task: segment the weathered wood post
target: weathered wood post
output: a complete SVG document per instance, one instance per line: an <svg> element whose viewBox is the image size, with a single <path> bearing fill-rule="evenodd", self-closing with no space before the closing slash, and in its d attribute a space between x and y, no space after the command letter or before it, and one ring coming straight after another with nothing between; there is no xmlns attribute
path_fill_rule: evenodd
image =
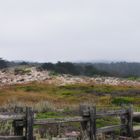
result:
<svg viewBox="0 0 140 140"><path fill-rule="evenodd" d="M13 123L14 131L14 135L17 136L23 136L23 130L24 124L23 120L14 120Z"/></svg>
<svg viewBox="0 0 140 140"><path fill-rule="evenodd" d="M120 116L121 122L121 124L122 126L120 130L120 135L122 136L126 136L127 131L125 127L122 127L126 125L126 115L122 115Z"/></svg>
<svg viewBox="0 0 140 140"><path fill-rule="evenodd" d="M26 140L34 140L33 134L33 130L34 118L34 114L31 108L27 107L26 110Z"/></svg>
<svg viewBox="0 0 140 140"><path fill-rule="evenodd" d="M23 136L24 120L14 120L13 123L14 131L14 135L17 136ZM17 113L23 113L23 108L17 107L16 106L14 112Z"/></svg>
<svg viewBox="0 0 140 140"><path fill-rule="evenodd" d="M95 107L90 107L90 140L96 140L96 107L94 106Z"/></svg>
<svg viewBox="0 0 140 140"><path fill-rule="evenodd" d="M86 139L92 140L96 140L96 107L90 107L86 105L81 105L80 108L80 113L84 119L85 119L89 120L81 123L84 134L84 135L87 137L83 139L88 140Z"/></svg>
<svg viewBox="0 0 140 140"><path fill-rule="evenodd" d="M90 131L88 126L90 118L89 107L90 106L84 105L80 105L80 115L81 115L83 119L87 119L87 121L81 122L81 124L83 132L83 136L84 138L82 139L86 140L89 140L90 139L89 136L89 131Z"/></svg>
<svg viewBox="0 0 140 140"><path fill-rule="evenodd" d="M121 129L121 136L126 136L131 137L135 136L133 134L133 109L131 105L130 107L126 109L126 108L124 109L128 112L125 114L121 115L121 124L127 126L122 128Z"/></svg>
<svg viewBox="0 0 140 140"><path fill-rule="evenodd" d="M133 108L131 105L128 109L127 122L127 136L132 137L134 137L133 130Z"/></svg>
<svg viewBox="0 0 140 140"><path fill-rule="evenodd" d="M122 128L121 126L120 132L120 136L127 136L127 119L128 109L127 110L125 105L122 105L122 109L125 113L126 111L126 114L121 114L120 117ZM125 125L126 127L124 127Z"/></svg>

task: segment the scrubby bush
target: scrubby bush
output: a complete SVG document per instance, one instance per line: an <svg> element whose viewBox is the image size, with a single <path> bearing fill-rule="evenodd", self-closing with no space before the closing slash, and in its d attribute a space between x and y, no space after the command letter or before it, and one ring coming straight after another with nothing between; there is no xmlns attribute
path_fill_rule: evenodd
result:
<svg viewBox="0 0 140 140"><path fill-rule="evenodd" d="M118 98L114 98L112 101L112 104L118 105L127 104L132 104L133 102L133 98L129 97L116 97Z"/></svg>
<svg viewBox="0 0 140 140"><path fill-rule="evenodd" d="M30 69L18 68L17 67L14 71L15 75L23 75L28 74L32 71Z"/></svg>

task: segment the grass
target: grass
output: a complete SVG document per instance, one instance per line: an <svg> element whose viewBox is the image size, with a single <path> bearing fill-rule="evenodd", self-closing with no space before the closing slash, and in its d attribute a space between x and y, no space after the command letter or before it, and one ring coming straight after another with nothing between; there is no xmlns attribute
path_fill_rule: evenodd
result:
<svg viewBox="0 0 140 140"><path fill-rule="evenodd" d="M37 119L50 118L60 118L73 116L75 112L72 110L80 105L78 104L84 104L82 103L100 106L101 109L104 109L104 107L110 107L114 109L121 105L122 104L130 104L130 103L134 104L135 110L139 110L140 108L140 96L139 94L135 94L135 91L140 91L140 87L125 86L121 85L122 86L101 85L79 84L72 84L60 86L54 85L55 84L42 83L32 82L34 83L19 85L15 85L7 87L1 88L0 91L0 106L9 104L10 108L13 104L18 105L18 102L27 105L34 107L37 112L36 117ZM118 118L108 117L106 117L102 119L97 119L97 128L110 125L115 125L120 123ZM69 123L68 126L74 125L71 127L73 128L80 129L80 124L78 123ZM129 97L128 94L122 94L127 92L129 93ZM98 106L97 111L99 108Z"/></svg>
<svg viewBox="0 0 140 140"><path fill-rule="evenodd" d="M59 113L53 112L46 112L44 113L38 113L36 117L36 119L40 119L51 118L59 118L64 116L60 116Z"/></svg>
<svg viewBox="0 0 140 140"><path fill-rule="evenodd" d="M132 97L127 96L125 97L116 97L112 99L112 104L119 105L124 104L129 105L127 104L140 105L140 97L134 97L136 96Z"/></svg>
<svg viewBox="0 0 140 140"><path fill-rule="evenodd" d="M135 77L134 75L133 77L129 77L126 79L133 81L140 81L140 77L135 76L137 77Z"/></svg>
<svg viewBox="0 0 140 140"><path fill-rule="evenodd" d="M120 124L120 120L118 118L112 117L105 117L107 118L97 119L96 123L97 121L97 128L104 127L105 126L116 125Z"/></svg>
<svg viewBox="0 0 140 140"><path fill-rule="evenodd" d="M131 97L117 97L113 99L112 100L112 104L118 105L125 104L134 104L135 102L135 98Z"/></svg>
<svg viewBox="0 0 140 140"><path fill-rule="evenodd" d="M78 105L82 103L96 104L98 106L106 106L119 105L122 103L131 103L135 104L140 105L140 98L139 94L138 94L134 96L134 91L139 91L140 87L124 86L99 85L81 84L73 84L62 86L52 85L54 84L41 83L33 82L33 83L21 85L15 85L0 89L0 105L4 104L9 100L14 98L15 100L26 103L27 104L35 104L41 101L48 101L53 104L58 108L64 108L73 106ZM127 95L123 95L122 93L124 92L129 92L129 96Z"/></svg>

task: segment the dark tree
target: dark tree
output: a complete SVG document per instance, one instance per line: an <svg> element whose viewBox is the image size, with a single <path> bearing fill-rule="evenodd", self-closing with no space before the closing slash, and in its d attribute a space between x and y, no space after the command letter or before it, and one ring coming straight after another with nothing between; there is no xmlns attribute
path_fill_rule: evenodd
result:
<svg viewBox="0 0 140 140"><path fill-rule="evenodd" d="M45 63L41 65L41 68L45 70L47 69L48 70L53 70L54 72L55 68L55 65L51 63Z"/></svg>
<svg viewBox="0 0 140 140"><path fill-rule="evenodd" d="M7 68L8 66L8 62L4 60L1 58L0 59L0 69Z"/></svg>

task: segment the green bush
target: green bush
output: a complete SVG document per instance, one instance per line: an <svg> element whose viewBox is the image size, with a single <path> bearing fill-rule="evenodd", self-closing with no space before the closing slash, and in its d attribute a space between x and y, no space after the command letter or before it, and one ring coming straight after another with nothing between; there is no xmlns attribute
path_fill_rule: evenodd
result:
<svg viewBox="0 0 140 140"><path fill-rule="evenodd" d="M36 117L38 119L51 118L59 118L59 114L56 112L48 112L44 113L38 113Z"/></svg>
<svg viewBox="0 0 140 140"><path fill-rule="evenodd" d="M28 74L32 71L29 69L17 68L14 70L15 75L20 75L18 74L23 75Z"/></svg>
<svg viewBox="0 0 140 140"><path fill-rule="evenodd" d="M130 80L135 81L140 81L140 77L134 76L133 77L129 77L126 79Z"/></svg>
<svg viewBox="0 0 140 140"><path fill-rule="evenodd" d="M116 97L118 98L114 98L112 101L112 104L118 105L127 104L132 104L134 101L132 97Z"/></svg>
<svg viewBox="0 0 140 140"><path fill-rule="evenodd" d="M49 74L49 76L58 76L59 74L58 73L54 71L50 71Z"/></svg>

